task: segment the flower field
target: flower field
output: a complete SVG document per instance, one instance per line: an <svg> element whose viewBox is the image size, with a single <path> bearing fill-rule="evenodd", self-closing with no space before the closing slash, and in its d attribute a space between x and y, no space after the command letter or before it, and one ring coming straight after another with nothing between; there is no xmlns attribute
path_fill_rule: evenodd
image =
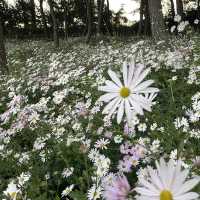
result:
<svg viewBox="0 0 200 200"><path fill-rule="evenodd" d="M55 50L51 43L39 41L26 41L22 42L12 41L8 43L8 64L12 74L8 76L1 76L0 97L0 200L94 200L98 199L113 200L183 200L198 199L200 192L200 61L200 36L194 36L190 38L188 36L155 43L148 40L141 41L134 38L129 38L125 40L113 39L87 45L79 39L72 39L67 43L63 42L60 48Z"/></svg>

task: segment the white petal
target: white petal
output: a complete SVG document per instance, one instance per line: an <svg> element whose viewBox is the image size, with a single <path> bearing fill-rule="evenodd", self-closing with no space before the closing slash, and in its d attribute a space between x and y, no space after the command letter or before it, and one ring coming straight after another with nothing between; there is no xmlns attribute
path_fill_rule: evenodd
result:
<svg viewBox="0 0 200 200"><path fill-rule="evenodd" d="M149 68L147 69L146 69L141 73L139 77L134 84L134 87L141 83L146 76L147 76L151 69Z"/></svg>
<svg viewBox="0 0 200 200"><path fill-rule="evenodd" d="M176 195L184 194L185 193L189 191L195 187L200 181L199 179L195 178L192 179L184 183L181 188L177 191Z"/></svg>
<svg viewBox="0 0 200 200"><path fill-rule="evenodd" d="M113 93L111 92L115 93L120 91L118 90L120 89L112 87L107 85L108 86L102 86L98 87L99 92L100 91L109 92Z"/></svg>
<svg viewBox="0 0 200 200"><path fill-rule="evenodd" d="M134 190L142 195L149 196L155 196L153 197L160 195L158 193L154 193L154 192L148 189L140 187L136 187L138 188L134 188L136 189Z"/></svg>
<svg viewBox="0 0 200 200"><path fill-rule="evenodd" d="M117 122L119 125L121 121L124 114L124 100L122 100L119 107L117 115Z"/></svg>
<svg viewBox="0 0 200 200"><path fill-rule="evenodd" d="M124 86L126 86L127 88L128 84L128 77L127 66L127 62L124 62L123 65L123 74Z"/></svg>
<svg viewBox="0 0 200 200"><path fill-rule="evenodd" d="M111 79L120 87L122 87L122 84L120 80L117 76L116 73L111 70L108 70L108 73Z"/></svg>
<svg viewBox="0 0 200 200"><path fill-rule="evenodd" d="M180 196L179 196L176 197L175 195L174 200L196 200L199 196L197 193L193 192L189 192L189 193L184 194Z"/></svg>
<svg viewBox="0 0 200 200"><path fill-rule="evenodd" d="M113 107L117 102L119 98L117 97L115 98L107 104L102 112L104 114L108 114Z"/></svg>
<svg viewBox="0 0 200 200"><path fill-rule="evenodd" d="M131 104L133 108L136 112L137 113L139 113L141 115L145 114L144 113L142 109L139 104L136 103L134 99L130 96L128 99Z"/></svg>
<svg viewBox="0 0 200 200"><path fill-rule="evenodd" d="M159 89L154 87L149 87L143 90L140 90L139 93L158 93L159 91Z"/></svg>
<svg viewBox="0 0 200 200"><path fill-rule="evenodd" d="M131 115L132 113L129 101L128 99L125 99L125 111L127 118L128 123L130 123L131 119Z"/></svg>
<svg viewBox="0 0 200 200"><path fill-rule="evenodd" d="M165 188L167 187L166 181L167 179L168 174L167 173L167 168L165 160L162 158L161 157L159 164L156 160L156 165L160 179L160 180Z"/></svg>
<svg viewBox="0 0 200 200"><path fill-rule="evenodd" d="M114 89L118 89L119 90L121 88L112 81L108 80L105 81L105 82L107 86L113 87Z"/></svg>
<svg viewBox="0 0 200 200"><path fill-rule="evenodd" d="M147 99L145 98L141 95L136 95L135 94L131 95L132 98L142 106L145 110L150 111L151 111L151 108L152 102L151 102Z"/></svg>
<svg viewBox="0 0 200 200"><path fill-rule="evenodd" d="M118 98L118 100L114 105L110 111L109 116L111 116L115 111L121 102L122 99L120 98Z"/></svg>
<svg viewBox="0 0 200 200"><path fill-rule="evenodd" d="M152 191L152 192L160 194L159 193L158 187L157 189L155 186L144 179L142 178L140 181L141 184L145 187Z"/></svg>
<svg viewBox="0 0 200 200"><path fill-rule="evenodd" d="M163 184L160 179L157 173L150 167L148 167L148 170L151 177L152 182L154 185L155 186L160 190L163 190L164 188Z"/></svg>
<svg viewBox="0 0 200 200"><path fill-rule="evenodd" d="M180 177L177 179L177 178L175 179L173 185L172 183L172 187L171 187L173 192L176 193L178 190L182 185L189 173L189 170L187 170L181 171L181 163L178 169L176 166L176 177Z"/></svg>
<svg viewBox="0 0 200 200"><path fill-rule="evenodd" d="M138 65L140 66L136 65L136 68L133 79L132 80L130 85L133 85L138 78L140 74L144 68L144 65Z"/></svg>
<svg viewBox="0 0 200 200"><path fill-rule="evenodd" d="M154 81L152 80L148 80L146 81L145 81L138 85L134 88L133 89L134 92L139 92L140 90L144 90L148 87L154 83Z"/></svg>
<svg viewBox="0 0 200 200"><path fill-rule="evenodd" d="M156 197L142 195L142 196L137 197L136 200L158 200L159 198L158 197L154 198Z"/></svg>
<svg viewBox="0 0 200 200"><path fill-rule="evenodd" d="M134 60L129 64L128 77L128 87L130 87L131 82L133 78L135 67L135 61Z"/></svg>
<svg viewBox="0 0 200 200"><path fill-rule="evenodd" d="M118 96L120 95L117 93L108 93L103 95L97 100L100 101L109 102L109 101Z"/></svg>

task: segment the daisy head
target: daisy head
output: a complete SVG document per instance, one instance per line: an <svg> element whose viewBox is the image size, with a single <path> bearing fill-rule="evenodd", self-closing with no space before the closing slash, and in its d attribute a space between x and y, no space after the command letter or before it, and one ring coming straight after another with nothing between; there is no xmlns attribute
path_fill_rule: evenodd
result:
<svg viewBox="0 0 200 200"><path fill-rule="evenodd" d="M161 157L160 162L156 162L157 169L155 170L150 167L146 170L148 170L149 177L143 177L139 178L139 186L135 190L139 195L136 200L150 200L148 199L155 200L194 200L198 198L200 196L195 192L190 192L200 181L200 179L196 177L187 180L188 174L189 176L189 171L187 170L182 170L181 167L181 161L177 161L177 163L175 163L173 159L168 162L164 162L166 161L162 158Z"/></svg>
<svg viewBox="0 0 200 200"><path fill-rule="evenodd" d="M112 80L107 80L105 86L100 86L99 89L101 91L106 92L106 94L102 95L99 100L100 101L108 102L103 111L103 114L107 114L111 117L117 110L117 122L120 123L125 113L128 123L132 119L133 114L137 114L144 115L144 110L151 111L152 102L159 90L153 87L149 87L155 82L151 80L144 81L145 77L149 74L151 68L147 68L142 64L136 64L133 62L128 65L125 61L122 71L123 80L122 82L115 72L111 70L108 70L108 74Z"/></svg>

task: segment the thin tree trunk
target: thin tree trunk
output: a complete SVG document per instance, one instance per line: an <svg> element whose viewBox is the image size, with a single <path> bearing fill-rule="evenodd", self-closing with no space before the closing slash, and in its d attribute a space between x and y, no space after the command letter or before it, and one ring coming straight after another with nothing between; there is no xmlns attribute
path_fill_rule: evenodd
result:
<svg viewBox="0 0 200 200"><path fill-rule="evenodd" d="M7 74L8 72L7 62L6 53L4 41L4 36L2 23L1 16L0 17L0 70L2 73L3 74Z"/></svg>
<svg viewBox="0 0 200 200"><path fill-rule="evenodd" d="M107 4L106 7L106 11L105 22L108 30L111 36L113 36L113 30L111 21L112 15L112 13L110 11L110 7L109 0L107 0L106 3Z"/></svg>
<svg viewBox="0 0 200 200"><path fill-rule="evenodd" d="M97 31L97 35L100 36L102 32L101 33L102 24L102 20L103 16L102 18L104 5L105 0L99 0L97 1L98 3L98 20Z"/></svg>
<svg viewBox="0 0 200 200"><path fill-rule="evenodd" d="M148 0L149 6L149 11L151 23L151 31L152 35L155 40L165 39L167 35L167 30L166 32L163 16L162 9L161 0Z"/></svg>
<svg viewBox="0 0 200 200"><path fill-rule="evenodd" d="M151 24L149 10L149 6L148 1L145 1L145 5L143 6L145 6L144 11L145 9L144 14L145 20L144 29L144 33L146 36L151 34Z"/></svg>
<svg viewBox="0 0 200 200"><path fill-rule="evenodd" d="M175 17L175 13L174 0L170 0L171 6L171 12L173 19Z"/></svg>
<svg viewBox="0 0 200 200"><path fill-rule="evenodd" d="M87 26L88 24L87 32L86 41L88 44L90 40L92 35L92 31L93 17L92 11L93 9L93 0L87 0L87 23L88 21Z"/></svg>
<svg viewBox="0 0 200 200"><path fill-rule="evenodd" d="M68 16L68 6L66 0L63 1L64 13L63 12L64 16L64 30L65 40L68 40L68 18L67 20Z"/></svg>
<svg viewBox="0 0 200 200"><path fill-rule="evenodd" d="M35 4L34 0L30 0L30 6L31 20L31 34L33 34L35 32L36 28L36 17L35 8Z"/></svg>
<svg viewBox="0 0 200 200"><path fill-rule="evenodd" d="M141 0L140 5L140 18L138 30L138 35L141 35L142 34L143 24L143 20L144 12L145 4L144 0Z"/></svg>
<svg viewBox="0 0 200 200"><path fill-rule="evenodd" d="M43 27L44 29L44 33L47 38L48 38L48 30L47 23L44 12L43 7L43 0L40 0L40 11L42 22Z"/></svg>
<svg viewBox="0 0 200 200"><path fill-rule="evenodd" d="M183 1L181 0L176 0L177 8L177 14L183 17Z"/></svg>
<svg viewBox="0 0 200 200"><path fill-rule="evenodd" d="M53 33L54 43L55 47L59 47L59 42L58 29L58 25L54 9L53 2L52 0L48 0L48 2L50 9L50 13L52 18L53 24Z"/></svg>

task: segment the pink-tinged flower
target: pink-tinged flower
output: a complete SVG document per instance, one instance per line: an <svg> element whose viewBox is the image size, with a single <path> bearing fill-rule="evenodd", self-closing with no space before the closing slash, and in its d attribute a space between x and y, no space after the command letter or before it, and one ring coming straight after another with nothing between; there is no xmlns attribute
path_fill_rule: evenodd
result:
<svg viewBox="0 0 200 200"><path fill-rule="evenodd" d="M112 185L106 185L104 189L103 196L106 200L127 200L128 196L131 191L131 188L126 177L123 175L119 175L115 177L112 183Z"/></svg>

